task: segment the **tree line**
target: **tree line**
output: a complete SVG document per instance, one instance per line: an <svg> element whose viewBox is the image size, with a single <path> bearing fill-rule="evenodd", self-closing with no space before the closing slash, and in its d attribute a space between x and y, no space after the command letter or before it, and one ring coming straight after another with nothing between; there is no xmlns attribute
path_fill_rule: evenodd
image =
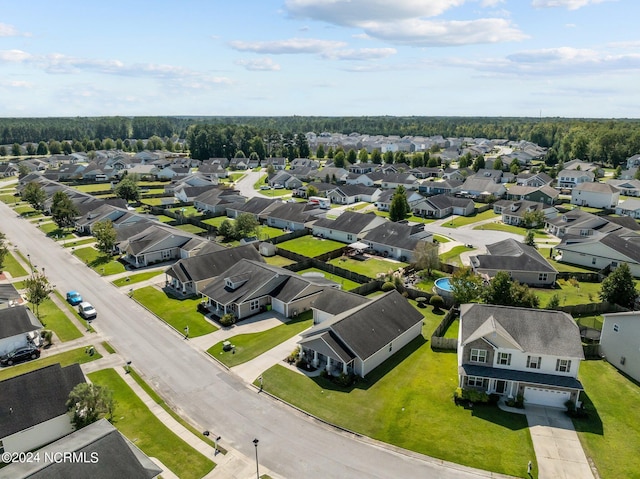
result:
<svg viewBox="0 0 640 479"><path fill-rule="evenodd" d="M640 153L640 120L619 119L615 120L555 118L425 117L389 117L385 116L361 117L123 117L67 118L0 118L0 145L33 143L35 150L43 141L47 146L53 141L64 144L70 140L76 147L81 144L86 151L110 140L115 148L118 141L132 149L140 145L126 145L124 140L158 138L164 142L185 137L194 157L233 157L241 153L247 156L254 152L260 158L272 156L293 156L308 157L311 153L302 139L306 132L356 133L374 135L465 137L530 141L549 149L546 161L549 166L576 158L615 167L623 163L627 157Z"/></svg>

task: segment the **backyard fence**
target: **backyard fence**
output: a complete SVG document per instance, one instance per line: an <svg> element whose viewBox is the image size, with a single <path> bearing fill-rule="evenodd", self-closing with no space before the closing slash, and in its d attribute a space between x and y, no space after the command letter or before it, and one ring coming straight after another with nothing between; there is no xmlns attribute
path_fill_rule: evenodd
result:
<svg viewBox="0 0 640 479"><path fill-rule="evenodd" d="M577 305L562 306L555 309L571 314L573 316L583 316L598 315L603 313L620 312L630 311L629 310L616 304L605 302L599 303L589 303Z"/></svg>
<svg viewBox="0 0 640 479"><path fill-rule="evenodd" d="M296 272L311 268L315 268L334 275L359 283L363 283L361 287L366 286L372 283L376 284L381 283L373 278L368 277L325 262L319 258L310 258L288 251L279 249L278 254L296 262L295 264L284 267L291 271ZM367 292L375 291L375 289L371 289Z"/></svg>
<svg viewBox="0 0 640 479"><path fill-rule="evenodd" d="M602 359L602 357L600 353L600 345L598 344L584 344L582 345L585 358L586 359Z"/></svg>
<svg viewBox="0 0 640 479"><path fill-rule="evenodd" d="M433 333L430 342L432 350L457 351L457 338L444 338L443 336L457 317L459 312L456 308L451 308L445 315L440 323Z"/></svg>

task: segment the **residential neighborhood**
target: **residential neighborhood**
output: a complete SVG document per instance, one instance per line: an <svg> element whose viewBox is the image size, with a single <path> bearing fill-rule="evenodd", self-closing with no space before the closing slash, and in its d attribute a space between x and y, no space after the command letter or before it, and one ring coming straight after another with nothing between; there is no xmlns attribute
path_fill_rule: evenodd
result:
<svg viewBox="0 0 640 479"><path fill-rule="evenodd" d="M323 158L214 158L202 161L156 151L96 153L94 158L66 155L40 159L17 177L8 172L0 197L6 228L6 252L0 286L0 443L3 452L78 450L100 454L116 471L141 477L231 477L233 467L249 468L254 450L219 444L233 426L224 418L225 433L194 410L192 417L148 396L168 394L167 381L192 381L191 363L207 384L224 376L238 394L254 393L250 401L281 401L330 425L323 433L332 438L334 426L370 436L371 440L453 462L462 459L428 446L437 437L424 420L432 414L455 428L486 436L478 448L490 457L493 440L513 443L506 466L474 459L469 468L524 477L515 465L523 453L544 478L559 470L570 477L608 477L597 448L584 437L585 424L598 416L602 392L594 378L622 373L637 380L637 282L640 278L640 237L634 200L601 166L574 160L552 176L539 170L546 150L527 144L481 139L436 139L420 142L386 138L370 142L364 137L354 144L369 154L379 146L412 154L423 151L421 144L438 145L440 153L459 143L432 167L357 161L344 167ZM82 383L108 387L116 401L115 422L108 409L90 425L78 429L69 395ZM196 458L191 465L130 436L126 416L136 410L165 435L181 430L180 449ZM399 412L421 411L406 424L410 438L422 431L429 441L394 439L365 424L389 406L382 396L403 398ZM577 449L575 462L540 455L554 426L537 435L540 412L558 418ZM12 464L0 469L0 478L76 474L72 466ZM510 159L519 170L462 167L462 152L486 155L493 165ZM346 137L306 135L310 145L346 147ZM153 362L147 357L172 363L168 376L141 374ZM615 376L626 392L638 386L625 376ZM128 330L137 339L134 346L119 336ZM277 462L269 462L270 477L280 477ZM145 398L147 406L137 404L122 392ZM83 313L86 303L95 310L88 320ZM157 335L166 351L154 351ZM448 447L455 449L456 434L451 433ZM211 384L210 399L221 400ZM47 293L40 298L36 284Z"/></svg>

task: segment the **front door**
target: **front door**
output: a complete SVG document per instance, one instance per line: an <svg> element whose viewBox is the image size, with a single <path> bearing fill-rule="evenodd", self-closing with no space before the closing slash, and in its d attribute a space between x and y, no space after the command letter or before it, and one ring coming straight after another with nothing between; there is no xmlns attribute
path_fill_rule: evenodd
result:
<svg viewBox="0 0 640 479"><path fill-rule="evenodd" d="M503 394L505 393L506 385L506 381L502 380L498 380L497 382L496 380L496 393L499 394Z"/></svg>

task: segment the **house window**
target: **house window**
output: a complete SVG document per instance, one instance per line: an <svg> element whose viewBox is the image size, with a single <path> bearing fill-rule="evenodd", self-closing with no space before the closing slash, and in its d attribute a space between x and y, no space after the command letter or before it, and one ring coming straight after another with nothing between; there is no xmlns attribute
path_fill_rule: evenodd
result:
<svg viewBox="0 0 640 479"><path fill-rule="evenodd" d="M487 355L487 350L475 349L471 349L470 360L471 362L475 362L486 363Z"/></svg>
<svg viewBox="0 0 640 479"><path fill-rule="evenodd" d="M626 357L622 356L621 356L620 360L620 364L623 365L625 365L626 361Z"/></svg>
<svg viewBox="0 0 640 479"><path fill-rule="evenodd" d="M171 252L167 250L163 250L165 251L162 251L162 259L169 259L171 255Z"/></svg>
<svg viewBox="0 0 640 479"><path fill-rule="evenodd" d="M259 304L259 300L257 299L250 301L250 307L251 311L253 311L259 309L260 305Z"/></svg>
<svg viewBox="0 0 640 479"><path fill-rule="evenodd" d="M500 365L510 365L511 361L511 353L502 353L502 352L498 354L498 362L496 362Z"/></svg>
<svg viewBox="0 0 640 479"><path fill-rule="evenodd" d="M614 332L619 332L619 326L618 324L614 324L613 329Z"/></svg>
<svg viewBox="0 0 640 479"><path fill-rule="evenodd" d="M538 369L540 369L541 365L541 357L536 357L528 356L527 361L527 368Z"/></svg>
<svg viewBox="0 0 640 479"><path fill-rule="evenodd" d="M393 347L391 342L389 345L389 352L392 352Z"/></svg>
<svg viewBox="0 0 640 479"><path fill-rule="evenodd" d="M467 385L471 387L485 387L485 382L486 380L480 377L471 376L467 376Z"/></svg>
<svg viewBox="0 0 640 479"><path fill-rule="evenodd" d="M595 265L596 263L596 259L594 256L592 259L592 265Z"/></svg>
<svg viewBox="0 0 640 479"><path fill-rule="evenodd" d="M570 360L558 359L556 365L556 371L561 372L569 372L571 367L571 362Z"/></svg>
<svg viewBox="0 0 640 479"><path fill-rule="evenodd" d="M548 278L547 273L539 273L539 281L547 281Z"/></svg>
<svg viewBox="0 0 640 479"><path fill-rule="evenodd" d="M347 240L349 241L353 241L353 235L349 234L347 236Z"/></svg>

